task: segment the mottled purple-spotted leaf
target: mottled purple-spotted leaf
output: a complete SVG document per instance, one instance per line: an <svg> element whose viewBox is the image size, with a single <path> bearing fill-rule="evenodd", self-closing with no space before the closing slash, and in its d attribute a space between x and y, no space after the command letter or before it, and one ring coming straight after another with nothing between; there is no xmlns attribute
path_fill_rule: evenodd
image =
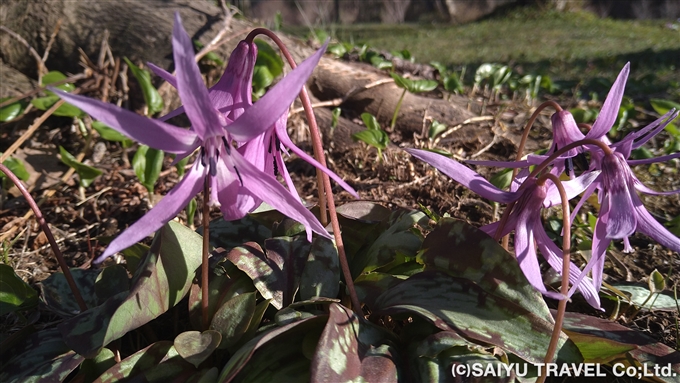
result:
<svg viewBox="0 0 680 383"><path fill-rule="evenodd" d="M265 299L272 299L271 303L275 308L279 309L291 303L300 283L300 277L309 256L312 245L302 237L278 237L264 240L266 252L255 242L248 242L231 250L227 257L235 266L247 274L252 280L255 286Z"/></svg>
<svg viewBox="0 0 680 383"><path fill-rule="evenodd" d="M284 381L309 381L309 360L305 358L302 349L302 341L305 335L311 332L318 331L323 327L327 320L328 316L315 316L283 326L276 327L254 338L235 352L221 371L218 382L223 383L234 381L261 381L265 382ZM284 373L289 380L281 379L273 379L276 372L282 374L275 377L284 378ZM258 373L269 374L269 376L257 376Z"/></svg>
<svg viewBox="0 0 680 383"><path fill-rule="evenodd" d="M238 268L251 278L256 288L265 299L272 299L271 304L278 309L282 309L283 297L283 291L285 287L285 278L282 270L283 260L278 254L272 254L275 256L270 258L256 242L248 242L234 248L228 253L227 258Z"/></svg>
<svg viewBox="0 0 680 383"><path fill-rule="evenodd" d="M41 282L41 295L48 308L63 317L71 317L81 312L80 309L66 280L63 273L54 273ZM86 270L75 268L70 270L74 280L87 306L91 308L97 306L97 297L95 293L95 282L101 270L88 269Z"/></svg>
<svg viewBox="0 0 680 383"><path fill-rule="evenodd" d="M396 349L390 345L395 339L386 331L358 317L348 309L338 304L332 304L329 308L329 319L324 329L315 352L311 367L311 382L352 382L356 381L377 382L394 382L398 380L397 366L394 362L400 358L395 354Z"/></svg>
<svg viewBox="0 0 680 383"><path fill-rule="evenodd" d="M3 359L0 370L0 382L7 383L56 383L61 382L81 364L84 358L73 351L65 344L57 329L38 331L17 344L9 350L3 350L3 354L9 357Z"/></svg>
<svg viewBox="0 0 680 383"><path fill-rule="evenodd" d="M250 241L263 244L265 239L272 237L272 232L270 228L260 223L252 217L248 215L239 220L231 221L226 221L222 218L211 221L210 226L210 244L215 248L221 247L228 251L246 242ZM198 228L197 232L202 235L202 228Z"/></svg>
<svg viewBox="0 0 680 383"><path fill-rule="evenodd" d="M276 261L277 266L280 268L283 279L283 286L282 307L285 307L292 303L300 285L300 278L306 265L308 265L308 260L312 246L305 238L301 236L295 237L278 237L265 240L265 246L267 257ZM320 240L316 238L312 241L318 244Z"/></svg>
<svg viewBox="0 0 680 383"><path fill-rule="evenodd" d="M180 356L186 361L197 367L210 356L213 352L220 344L222 337L218 331L208 330L203 332L195 331L187 331L180 334L174 339L174 346Z"/></svg>
<svg viewBox="0 0 680 383"><path fill-rule="evenodd" d="M328 305L332 303L339 303L342 301L336 298L320 297L313 297L307 300L299 301L295 302L288 306L288 308L295 308L307 306Z"/></svg>
<svg viewBox="0 0 680 383"><path fill-rule="evenodd" d="M250 277L236 267L229 260L225 260L215 265L209 276L209 286L208 317L212 319L215 314L216 310L229 300L240 294L257 291L256 290ZM201 307L202 295L201 285L193 284L190 291L188 303L189 309L189 318L194 328L202 328L202 311Z"/></svg>
<svg viewBox="0 0 680 383"><path fill-rule="evenodd" d="M81 365L78 375L72 379L74 381L79 381L92 382L116 364L115 355L109 348L102 348L95 358L89 359L85 359Z"/></svg>
<svg viewBox="0 0 680 383"><path fill-rule="evenodd" d="M282 326L305 319L316 316L316 314L308 311L298 310L293 309L289 307L284 307L275 314L274 318L275 322L278 326Z"/></svg>
<svg viewBox="0 0 680 383"><path fill-rule="evenodd" d="M362 252L354 256L350 265L353 277L361 274L373 271L391 262L395 259L396 251L408 256L415 256L422 244L422 238L411 231L417 226L424 227L429 220L425 213L414 210L410 211L404 210L393 212L389 220L389 227L384 231L380 235L370 246L366 252Z"/></svg>
<svg viewBox="0 0 680 383"><path fill-rule="evenodd" d="M84 312L60 324L58 328L69 346L83 356L93 356L104 346L116 339L156 318L178 303L188 292L202 259L202 238L190 229L170 220L158 233L155 238L149 253L133 277L130 292L121 293L111 298L101 305Z"/></svg>
<svg viewBox="0 0 680 383"><path fill-rule="evenodd" d="M515 257L500 246L498 242L480 230L462 221L450 218L442 218L433 231L429 233L423 242L423 251L418 255L418 259L428 268L433 268L445 271L455 277L461 277L472 281L487 292L505 299L521 306L538 316L545 317L550 317L548 309L540 293L534 288L529 283L519 267Z"/></svg>
<svg viewBox="0 0 680 383"><path fill-rule="evenodd" d="M241 337L230 349L230 351L234 351L238 349L253 338L257 332L259 328L265 313L271 301L267 299L257 304L248 327Z"/></svg>
<svg viewBox="0 0 680 383"><path fill-rule="evenodd" d="M340 268L337 250L334 244L331 240L321 237L315 237L313 241L300 278L298 299L303 300L307 300L317 297L323 297L334 298L338 296L340 285Z"/></svg>
<svg viewBox="0 0 680 383"><path fill-rule="evenodd" d="M212 368L202 370L198 372L193 376L189 379L188 379L186 383L212 383L216 382L219 372L219 370L215 367L210 367Z"/></svg>
<svg viewBox="0 0 680 383"><path fill-rule="evenodd" d="M118 294L129 290L130 278L128 277L128 273L125 267L121 265L115 265L104 268L97 277L95 284L95 291L98 302L104 302L110 298Z"/></svg>
<svg viewBox="0 0 680 383"><path fill-rule="evenodd" d="M222 341L219 348L227 348L236 344L248 329L256 309L256 292L251 292L238 295L224 303L217 311L213 317L210 328L220 333L222 337Z"/></svg>
<svg viewBox="0 0 680 383"><path fill-rule="evenodd" d="M359 300L370 307L374 306L375 299L388 289L400 283L403 279L398 278L390 274L375 272L362 275L355 279L355 287Z"/></svg>
<svg viewBox="0 0 680 383"><path fill-rule="evenodd" d="M484 344L494 345L531 363L539 363L543 361L551 336L554 321L550 314L540 315L503 297L488 293L471 281L433 270L419 273L391 288L376 299L374 314L379 315L399 313L416 313L429 321L442 330L453 330L470 340ZM579 362L583 359L574 345L563 333L558 344L558 360L570 362Z"/></svg>
<svg viewBox="0 0 680 383"><path fill-rule="evenodd" d="M574 341L584 354L593 357L595 351L592 344L584 344L584 342L604 342L608 340L614 341L619 344L635 346L619 358L610 359L610 364L621 363L626 366L630 366L633 361L638 365L646 365L649 371L653 371L654 366L670 366L675 377L658 377L657 382L677 382L677 376L680 376L680 351L671 348L643 333L623 326L612 321L574 312L567 312L564 321L564 329L571 332L590 336L594 338L575 337Z"/></svg>
<svg viewBox="0 0 680 383"><path fill-rule="evenodd" d="M391 214L391 210L377 203L368 201L353 201L337 207L338 219L342 230L344 246L347 254L355 254L365 253L368 248L382 232L389 227L389 219Z"/></svg>
<svg viewBox="0 0 680 383"><path fill-rule="evenodd" d="M93 383L110 383L119 382L142 374L161 362L168 357L172 357L175 352L172 341L160 341L150 345L143 349L136 352L110 368L96 379Z"/></svg>

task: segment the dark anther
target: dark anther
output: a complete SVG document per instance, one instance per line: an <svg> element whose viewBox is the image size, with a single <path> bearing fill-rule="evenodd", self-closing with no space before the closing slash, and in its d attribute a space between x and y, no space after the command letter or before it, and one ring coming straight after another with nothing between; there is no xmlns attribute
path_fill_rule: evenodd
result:
<svg viewBox="0 0 680 383"><path fill-rule="evenodd" d="M278 136L275 135L275 148L278 152L280 149L280 144L281 144L279 139Z"/></svg>
<svg viewBox="0 0 680 383"><path fill-rule="evenodd" d="M242 187L243 185L243 181L239 172L237 168L235 167L237 166L234 166L234 170L235 170L241 184Z"/></svg>
<svg viewBox="0 0 680 383"><path fill-rule="evenodd" d="M272 153L273 137L272 138L271 136L269 145L268 149L268 153L270 154Z"/></svg>
<svg viewBox="0 0 680 383"><path fill-rule="evenodd" d="M279 174L278 169L278 165L275 157L273 160L273 162L274 174L276 178Z"/></svg>
<svg viewBox="0 0 680 383"><path fill-rule="evenodd" d="M565 158L565 171L567 175L567 176L571 177L574 175L573 170L573 163L571 158L567 158L566 160Z"/></svg>
<svg viewBox="0 0 680 383"><path fill-rule="evenodd" d="M206 167L205 158L205 152L204 147L201 147L199 155L202 166Z"/></svg>
<svg viewBox="0 0 680 383"><path fill-rule="evenodd" d="M231 153L231 148L226 139L223 135L222 137L221 137L227 153L227 155L230 155Z"/></svg>
<svg viewBox="0 0 680 383"><path fill-rule="evenodd" d="M215 158L211 157L210 160L210 167L209 172L211 176L215 177L217 172L217 167L216 163Z"/></svg>

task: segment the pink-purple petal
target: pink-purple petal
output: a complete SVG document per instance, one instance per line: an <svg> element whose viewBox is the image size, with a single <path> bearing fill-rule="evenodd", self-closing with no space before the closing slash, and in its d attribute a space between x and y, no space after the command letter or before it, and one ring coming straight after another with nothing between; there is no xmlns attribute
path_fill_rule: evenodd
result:
<svg viewBox="0 0 680 383"><path fill-rule="evenodd" d="M591 130L586 134L586 138L599 138L605 135L613 126L617 118L625 87L630 68L630 63L627 63L621 71L609 92L604 102L600 112L593 125Z"/></svg>
<svg viewBox="0 0 680 383"><path fill-rule="evenodd" d="M190 38L182 26L180 16L176 12L173 33L173 55L176 67L177 89L187 115L192 123L192 127L201 139L223 135L223 118L221 121L219 114L211 102L205 85L194 57L193 45Z"/></svg>
<svg viewBox="0 0 680 383"><path fill-rule="evenodd" d="M437 153L424 150L407 148L403 149L413 156L433 166L446 175L483 197L492 201L504 203L509 203L515 201L519 196L519 194L502 191L490 183L482 176L456 161Z"/></svg>
<svg viewBox="0 0 680 383"><path fill-rule="evenodd" d="M582 193L599 177L600 171L585 172L580 176L574 179L562 182L568 201ZM548 191L543 206L547 208L552 206L561 205L561 199L558 188L551 182L548 187Z"/></svg>
<svg viewBox="0 0 680 383"><path fill-rule="evenodd" d="M127 136L145 145L171 153L183 153L192 151L199 146L199 139L194 132L142 116L109 103L82 96L67 93L54 88L49 89L69 103L79 108L89 114L94 118L115 129Z"/></svg>
<svg viewBox="0 0 680 383"><path fill-rule="evenodd" d="M141 218L122 233L111 242L103 254L97 258L94 262L99 263L108 257L133 245L159 229L175 216L181 210L186 207L190 200L200 192L203 186L203 180L205 176L205 170L198 160L191 169L177 185L154 207Z"/></svg>
<svg viewBox="0 0 680 383"><path fill-rule="evenodd" d="M635 209L635 213L637 216L637 230L642 233L654 239L660 244L673 251L680 252L680 239L669 231L651 216L637 196L635 196L634 199Z"/></svg>
<svg viewBox="0 0 680 383"><path fill-rule="evenodd" d="M150 62L147 62L147 65L154 73L155 74L160 77L167 82L172 86L177 89L177 80L175 76L163 69Z"/></svg>
<svg viewBox="0 0 680 383"><path fill-rule="evenodd" d="M289 137L285 129L285 125L276 124L276 134L281 143L304 160L322 171L335 181L345 190L357 199L360 198L357 192L335 173L319 163L316 159L310 156L295 145Z"/></svg>
<svg viewBox="0 0 680 383"><path fill-rule="evenodd" d="M259 100L249 108L237 119L232 122L227 128L233 139L240 142L245 142L260 134L272 126L283 113L286 113L306 82L326 50L327 42L313 55L304 61L295 69L288 74L271 89Z"/></svg>
<svg viewBox="0 0 680 383"><path fill-rule="evenodd" d="M247 161L236 151L232 151L231 159L241 175L244 185L252 194L264 201L283 214L303 224L307 232L307 239L311 242L312 235L312 231L326 238L331 238L330 235L313 214L302 205L301 201L295 199L277 180L257 169Z"/></svg>

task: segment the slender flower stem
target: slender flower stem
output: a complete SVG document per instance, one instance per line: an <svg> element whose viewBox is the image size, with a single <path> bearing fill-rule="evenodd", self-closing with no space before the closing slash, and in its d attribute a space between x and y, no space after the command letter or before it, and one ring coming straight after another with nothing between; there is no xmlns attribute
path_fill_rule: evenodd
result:
<svg viewBox="0 0 680 383"><path fill-rule="evenodd" d="M346 282L352 304L353 311L359 316L363 316L361 305L356 292L346 256L337 215L332 189L328 175L317 169L319 196L321 211L321 223L325 226L328 222L326 216L326 202L327 204L334 236L342 271ZM315 157L322 166L327 167L320 134L306 87L303 87L299 96L304 107L309 126ZM252 41L257 34L264 34L273 40L278 46L291 67L295 69L297 65L291 54L278 36L268 29L260 28L256 28L246 37L246 41Z"/></svg>
<svg viewBox="0 0 680 383"><path fill-rule="evenodd" d="M203 210L203 246L202 253L201 276L201 301L202 317L203 331L208 330L210 325L209 310L209 245L210 206L208 204L210 193L209 177L205 177L204 187Z"/></svg>
<svg viewBox="0 0 680 383"><path fill-rule="evenodd" d="M300 98L303 105L308 122L313 146L313 150L315 157L320 164L327 167L319 132L313 112L313 109L306 106L307 104L312 105L305 86L304 85L300 93ZM294 59L281 39L273 32L265 28L256 28L249 33L245 40L251 43L258 34L264 34L275 42L288 62L292 69L296 69L297 65ZM324 174L318 167L316 170L319 200L320 214L320 223L325 226L328 224L327 209L325 194L325 185L322 181Z"/></svg>
<svg viewBox="0 0 680 383"><path fill-rule="evenodd" d="M546 101L539 105L532 114L525 127L518 149L515 161L520 161L523 155L523 151L530 131L533 124L542 110L551 105L557 112L563 111L560 105L554 101ZM512 203L505 210L501 220L501 224L499 226L499 230L501 230L507 220L514 203ZM509 234L503 238L502 246L507 250L509 241ZM517 175L518 170L513 168L512 179L514 179ZM499 235L498 231L495 235Z"/></svg>
<svg viewBox="0 0 680 383"><path fill-rule="evenodd" d="M88 308L76 284L50 229L39 208L35 201L17 177L4 165L0 162L0 170L8 176L20 191L33 211L36 218L47 238L60 266L68 284L81 311L86 311Z"/></svg>
<svg viewBox="0 0 680 383"><path fill-rule="evenodd" d="M571 244L570 219L570 211L566 192L559 178L553 174L548 173L539 178L537 183L542 185L548 178L552 181L559 191L562 203L563 226L564 230L562 247L563 251L563 262L561 292L564 297L558 304L558 310L555 320L555 324L547 352L544 361L546 364L552 362L560 336L567 304L567 296L569 289L570 258ZM543 383L546 378L546 369L543 369L541 376L539 378L538 383Z"/></svg>
<svg viewBox="0 0 680 383"><path fill-rule="evenodd" d="M542 171L551 163L557 158L561 155L570 150L574 148L586 145L593 145L597 146L607 155L612 155L612 150L608 145L601 141L594 139L584 139L577 141L573 142L557 150L544 161L540 164L536 166L534 170L530 173L529 177L534 177Z"/></svg>

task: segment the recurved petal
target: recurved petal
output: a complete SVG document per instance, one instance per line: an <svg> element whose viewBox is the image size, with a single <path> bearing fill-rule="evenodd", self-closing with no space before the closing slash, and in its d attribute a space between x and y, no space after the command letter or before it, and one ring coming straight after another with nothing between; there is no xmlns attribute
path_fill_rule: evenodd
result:
<svg viewBox="0 0 680 383"><path fill-rule="evenodd" d="M632 167L633 166L649 164L653 163L669 161L676 158L680 158L680 152L677 152L672 154L648 159L636 160L627 160L628 165Z"/></svg>
<svg viewBox="0 0 680 383"><path fill-rule="evenodd" d="M289 137L286 131L285 125L276 124L276 134L282 144L310 164L321 170L340 185L344 189L357 199L360 198L356 191L343 180L338 175L327 168L296 146Z"/></svg>
<svg viewBox="0 0 680 383"><path fill-rule="evenodd" d="M516 256L520 267L523 273L531 285L544 295L558 300L564 298L561 294L547 290L544 284L540 268L535 250L534 239L534 229L527 220L523 217L518 220L515 232L514 243Z"/></svg>
<svg viewBox="0 0 680 383"><path fill-rule="evenodd" d="M175 24L173 30L173 55L176 67L177 89L186 113L192 124L194 130L202 140L212 137L222 135L223 120L211 102L205 85L194 57L193 43L182 25L179 13L175 13Z"/></svg>
<svg viewBox="0 0 680 383"><path fill-rule="evenodd" d="M574 179L562 182L568 201L585 191L597 178L601 172L599 171L584 172L581 176ZM561 204L561 199L558 188L551 182L548 187L547 195L544 201L544 207L548 208L549 207Z"/></svg>
<svg viewBox="0 0 680 383"><path fill-rule="evenodd" d="M326 238L332 238L326 230L312 213L304 207L300 201L295 199L277 180L257 169L247 161L236 151L232 151L231 159L239 173L243 182L243 187L255 196L266 202L283 214L303 224L306 228L308 241L311 241L312 235L312 231Z"/></svg>
<svg viewBox="0 0 680 383"><path fill-rule="evenodd" d="M281 115L288 112L289 108L299 93L325 51L328 43L327 41L316 53L304 61L295 69L288 74L271 89L259 100L249 108L237 119L230 124L227 128L233 139L240 142L245 142L260 134L272 126Z"/></svg>
<svg viewBox="0 0 680 383"><path fill-rule="evenodd" d="M617 118L625 87L630 68L630 63L627 63L621 71L609 92L604 102L600 112L593 125L591 130L586 134L586 138L599 138L605 135L612 127Z"/></svg>
<svg viewBox="0 0 680 383"><path fill-rule="evenodd" d="M446 175L483 197L490 200L503 203L509 203L516 200L520 195L517 193L511 193L500 190L485 179L482 176L456 161L439 154L424 150L407 148L403 149L413 156L433 166Z"/></svg>
<svg viewBox="0 0 680 383"><path fill-rule="evenodd" d="M152 233L158 230L171 219L188 204L191 199L202 189L205 170L198 160L191 169L177 185L154 207L141 218L112 241L103 254L93 262L99 263L108 257L136 243Z"/></svg>
<svg viewBox="0 0 680 383"><path fill-rule="evenodd" d="M192 151L199 146L199 140L196 134L190 130L184 129L152 119L147 118L109 103L77 95L73 95L54 88L49 89L69 103L81 109L89 114L94 118L117 130L123 134L145 145L171 153L183 153Z"/></svg>
<svg viewBox="0 0 680 383"><path fill-rule="evenodd" d="M539 249L551 267L561 275L563 270L563 264L562 251L548 236L545 232L542 227L537 227L534 231ZM581 278L581 270L574 264L570 263L568 280L571 284L576 286L586 301L595 309L602 310L599 295L593 284L592 280L587 277Z"/></svg>
<svg viewBox="0 0 680 383"><path fill-rule="evenodd" d="M147 62L147 65L154 73L155 74L160 77L171 85L175 88L177 88L177 81L175 76L163 69L150 62Z"/></svg>
<svg viewBox="0 0 680 383"><path fill-rule="evenodd" d="M651 216L637 196L634 197L635 211L638 218L637 230L642 233L652 238L665 247L676 252L680 252L680 238L679 238L670 232L662 225Z"/></svg>

